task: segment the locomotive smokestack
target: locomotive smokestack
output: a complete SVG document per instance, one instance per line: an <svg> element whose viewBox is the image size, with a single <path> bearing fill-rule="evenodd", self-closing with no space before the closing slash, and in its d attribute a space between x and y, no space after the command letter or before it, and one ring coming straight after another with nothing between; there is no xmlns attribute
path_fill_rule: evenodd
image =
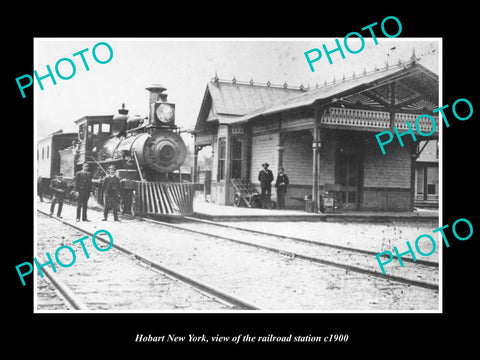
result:
<svg viewBox="0 0 480 360"><path fill-rule="evenodd" d="M155 116L154 115L155 109L155 105L154 105L159 99L162 101L166 101L168 95L163 93L166 89L163 85L157 84L152 84L145 89L150 92L149 101L149 110L150 108L149 116L149 120L150 124L154 123Z"/></svg>

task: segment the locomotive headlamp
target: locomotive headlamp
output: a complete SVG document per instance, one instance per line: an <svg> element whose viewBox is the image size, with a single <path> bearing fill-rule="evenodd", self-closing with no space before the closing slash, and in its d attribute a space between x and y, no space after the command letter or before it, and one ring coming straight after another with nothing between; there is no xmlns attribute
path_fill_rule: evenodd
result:
<svg viewBox="0 0 480 360"><path fill-rule="evenodd" d="M155 113L159 121L163 122L164 123L169 123L173 121L175 116L174 109L172 105L168 104L159 104L157 108Z"/></svg>

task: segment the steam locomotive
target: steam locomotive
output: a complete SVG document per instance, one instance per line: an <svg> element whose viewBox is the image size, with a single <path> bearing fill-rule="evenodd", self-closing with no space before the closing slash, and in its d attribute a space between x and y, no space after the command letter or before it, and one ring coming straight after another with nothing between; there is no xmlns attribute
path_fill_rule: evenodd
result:
<svg viewBox="0 0 480 360"><path fill-rule="evenodd" d="M116 116L86 116L74 121L78 128L78 134L72 145L58 150L58 169L72 184L75 173L80 170L84 161L90 164L89 168L93 175L96 200L103 205L103 196L101 188L102 179L106 174L106 166L114 164L121 181L121 208L124 213L143 214L186 215L193 213L193 184L179 181L175 173L185 161L187 150L184 142L179 133L179 129L175 124L175 104L167 101L166 87L154 84L146 88L149 92L149 114L146 118L136 115L129 115L124 103ZM54 147L52 139L52 157Z"/></svg>

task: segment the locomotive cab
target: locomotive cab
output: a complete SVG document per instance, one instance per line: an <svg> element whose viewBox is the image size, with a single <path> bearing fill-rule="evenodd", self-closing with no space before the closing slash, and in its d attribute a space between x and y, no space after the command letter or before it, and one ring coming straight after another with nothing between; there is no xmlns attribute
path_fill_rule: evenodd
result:
<svg viewBox="0 0 480 360"><path fill-rule="evenodd" d="M92 159L96 159L98 151L112 135L113 116L109 115L104 116L85 116L75 121L75 123L78 127L78 141L76 147L76 151L74 163L75 163L75 172L81 170L81 165L85 162L91 163Z"/></svg>

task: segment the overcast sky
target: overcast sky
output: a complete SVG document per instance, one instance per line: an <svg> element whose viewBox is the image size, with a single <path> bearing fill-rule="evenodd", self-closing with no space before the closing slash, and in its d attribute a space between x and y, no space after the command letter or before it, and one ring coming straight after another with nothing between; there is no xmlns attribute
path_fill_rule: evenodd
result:
<svg viewBox="0 0 480 360"><path fill-rule="evenodd" d="M35 80L34 86L37 132L38 140L60 129L66 132L77 131L73 121L87 115L99 115L116 114L123 101L132 114L144 116L148 115L148 92L144 89L150 84L162 84L167 88L168 100L176 103L176 123L184 129L194 128L207 82L213 78L216 71L220 79L246 81L252 80L262 83L282 84L286 82L291 86L323 84L325 80L330 83L335 76L337 82L344 75L349 78L355 70L356 75L362 74L364 67L368 71L385 66L387 60L390 65L397 64L398 60L408 61L414 48L420 63L439 75L439 39L408 39L399 37L394 39L378 38L379 44L375 45L371 38L365 38L365 48L359 54L352 54L344 50L346 58L342 59L339 52L331 53L333 64L329 63L324 53L320 61L314 63L315 72L311 72L303 53L313 48L320 48L325 43L328 49L334 49L334 39L227 39L138 39L100 38L72 39L66 38L54 39L38 38L35 42L35 68L40 76L45 75L47 63L54 71L55 63L62 58L71 58L76 64L76 73L70 80L62 80L56 77L57 85L53 85L50 79L43 80L44 90L40 90ZM91 50L99 42L107 42L113 48L113 59L105 64L98 64L92 57ZM80 57L71 55L86 48L90 49L84 54L90 70L86 71ZM97 55L101 59L108 58L108 50L99 45ZM59 72L68 75L71 71L67 62L63 62ZM352 37L348 42L352 49L359 48Z"/></svg>

